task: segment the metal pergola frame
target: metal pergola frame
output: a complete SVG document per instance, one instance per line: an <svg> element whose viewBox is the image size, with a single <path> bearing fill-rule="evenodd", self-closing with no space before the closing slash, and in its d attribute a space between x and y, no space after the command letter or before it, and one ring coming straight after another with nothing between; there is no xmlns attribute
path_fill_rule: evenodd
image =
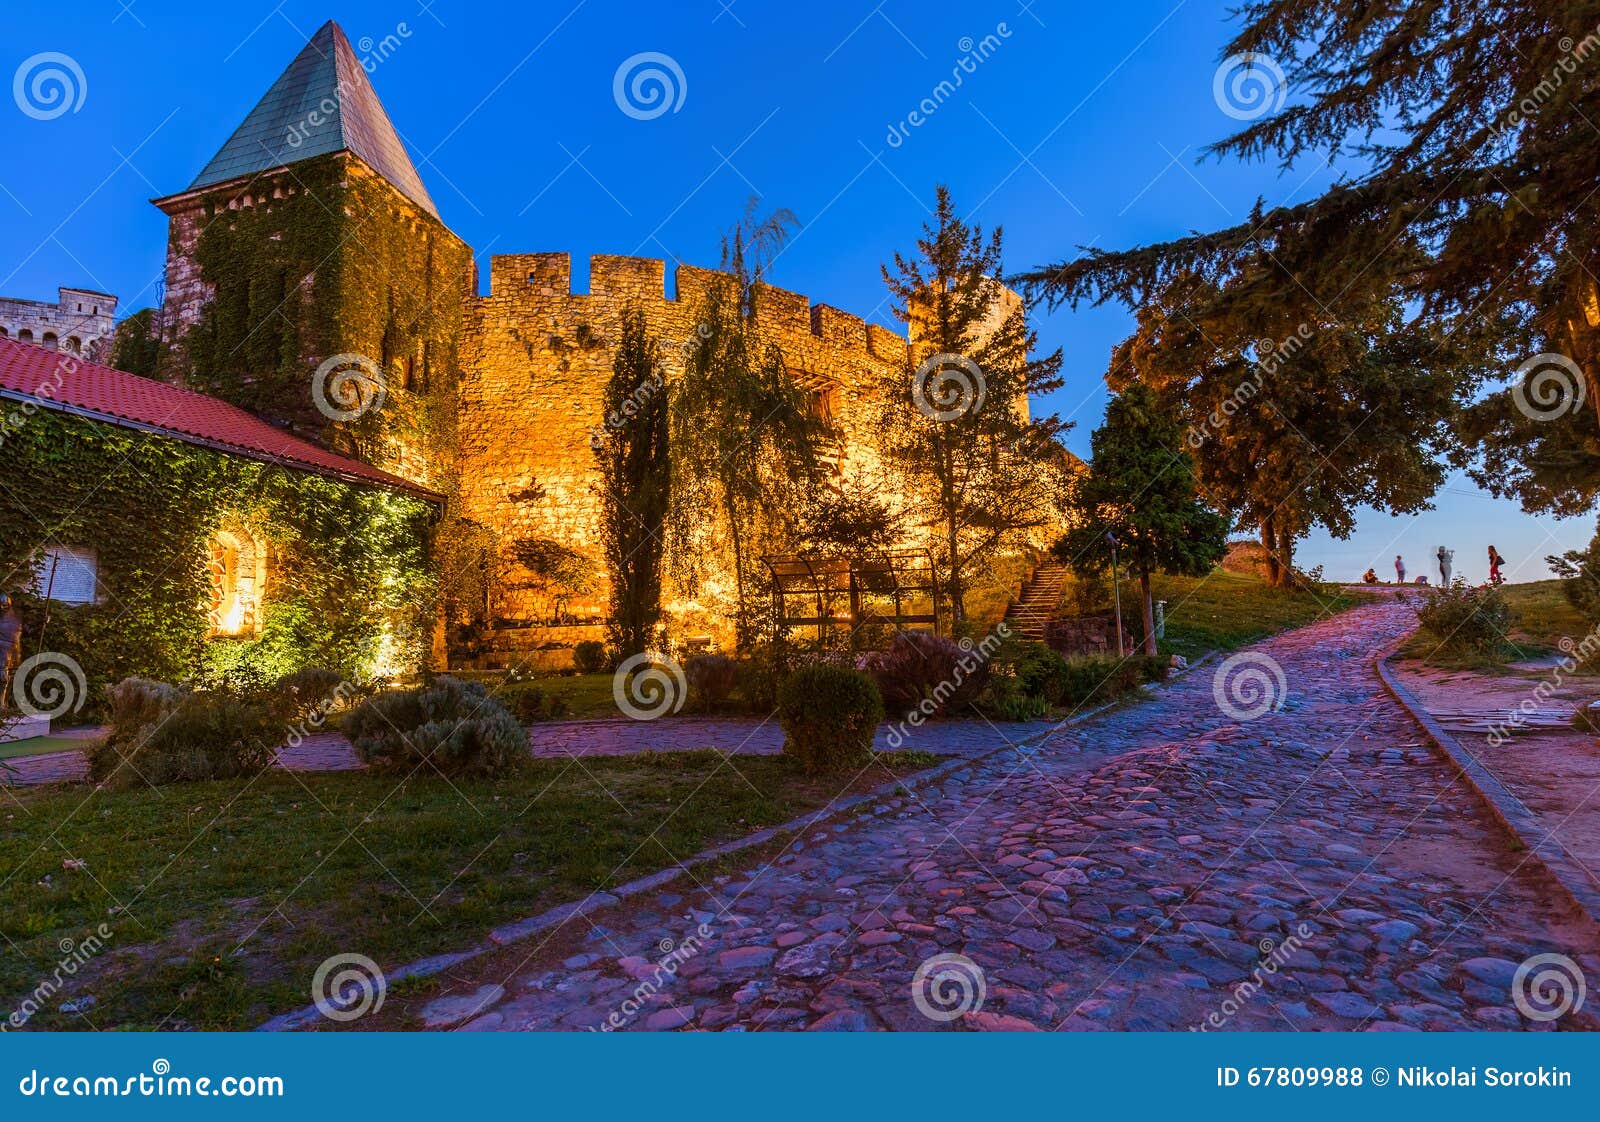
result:
<svg viewBox="0 0 1600 1122"><path fill-rule="evenodd" d="M907 549L838 557L796 555L762 557L773 580L773 595L780 626L816 626L819 641L832 628L841 626L852 629L865 624L886 624L903 631L909 625L931 625L935 634L940 634L940 585L931 554L924 550ZM802 598L810 604L811 614L796 614L790 606L794 598ZM888 614L869 608L869 601L887 599L893 607ZM932 612L907 611L908 607L925 597ZM848 604L845 614L829 610L829 603Z"/></svg>

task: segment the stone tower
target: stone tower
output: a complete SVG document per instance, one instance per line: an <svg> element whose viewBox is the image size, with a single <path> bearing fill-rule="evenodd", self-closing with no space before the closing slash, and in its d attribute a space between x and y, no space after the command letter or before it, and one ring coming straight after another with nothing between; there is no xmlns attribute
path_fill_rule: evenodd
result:
<svg viewBox="0 0 1600 1122"><path fill-rule="evenodd" d="M345 34L333 21L320 28L191 184L183 191L153 201L170 217L164 306L161 315L162 377L220 397L409 479L446 491L454 468L454 408L463 310L475 289L471 249L445 227Z"/></svg>

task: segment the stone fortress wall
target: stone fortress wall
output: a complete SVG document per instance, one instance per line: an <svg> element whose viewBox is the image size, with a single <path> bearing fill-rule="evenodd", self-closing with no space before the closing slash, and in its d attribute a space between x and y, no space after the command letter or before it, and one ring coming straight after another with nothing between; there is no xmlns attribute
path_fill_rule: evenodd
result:
<svg viewBox="0 0 1600 1122"><path fill-rule="evenodd" d="M604 572L598 534L600 511L590 433L603 423L602 402L624 311L638 307L661 346L662 365L669 381L683 371L683 346L697 339L696 310L719 274L687 265L675 268L673 298L666 294L664 261L620 256L592 256L589 294L573 293L568 253L499 255L492 257L490 294L470 302L461 363L460 457L462 514L496 531L503 548L519 538L549 538L594 559L598 594L567 606L578 617L604 614ZM764 338L780 347L789 366L843 430L836 471L846 474L876 460L864 434L865 397L876 392L882 378L906 370L908 340L892 331L795 293L768 287L757 304L757 326ZM519 589L515 565L503 558L509 570L494 616L538 621L550 609L541 594ZM524 647L534 640L531 634L522 641L496 644Z"/></svg>
<svg viewBox="0 0 1600 1122"><path fill-rule="evenodd" d="M39 344L101 362L109 357L119 297L93 290L59 287L57 303L0 297L0 336Z"/></svg>

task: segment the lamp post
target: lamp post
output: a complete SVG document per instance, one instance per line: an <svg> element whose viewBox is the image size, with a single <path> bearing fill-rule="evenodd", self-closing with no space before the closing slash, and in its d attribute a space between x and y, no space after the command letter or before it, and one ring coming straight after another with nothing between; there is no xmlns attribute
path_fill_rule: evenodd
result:
<svg viewBox="0 0 1600 1122"><path fill-rule="evenodd" d="M1118 564L1118 542L1110 531L1105 536L1111 548L1113 565L1115 617L1117 633L1119 658L1126 657L1120 598L1120 584Z"/></svg>

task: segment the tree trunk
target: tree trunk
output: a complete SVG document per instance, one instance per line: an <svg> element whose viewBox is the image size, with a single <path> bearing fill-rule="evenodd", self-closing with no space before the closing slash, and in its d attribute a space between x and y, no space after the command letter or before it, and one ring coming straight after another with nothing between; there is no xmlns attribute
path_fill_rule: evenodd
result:
<svg viewBox="0 0 1600 1122"><path fill-rule="evenodd" d="M1144 632L1144 654L1154 657L1158 654L1151 581L1150 575L1148 571L1140 573L1140 582Z"/></svg>
<svg viewBox="0 0 1600 1122"><path fill-rule="evenodd" d="M1262 520L1260 527L1262 545L1266 555L1267 580L1270 586L1281 587L1282 580L1277 552L1277 539L1276 528L1270 515Z"/></svg>
<svg viewBox="0 0 1600 1122"><path fill-rule="evenodd" d="M950 575L948 591L952 608L952 625L961 623L964 618L964 586L958 549L959 535L958 526L955 518L950 518L947 523L947 546L950 552Z"/></svg>

